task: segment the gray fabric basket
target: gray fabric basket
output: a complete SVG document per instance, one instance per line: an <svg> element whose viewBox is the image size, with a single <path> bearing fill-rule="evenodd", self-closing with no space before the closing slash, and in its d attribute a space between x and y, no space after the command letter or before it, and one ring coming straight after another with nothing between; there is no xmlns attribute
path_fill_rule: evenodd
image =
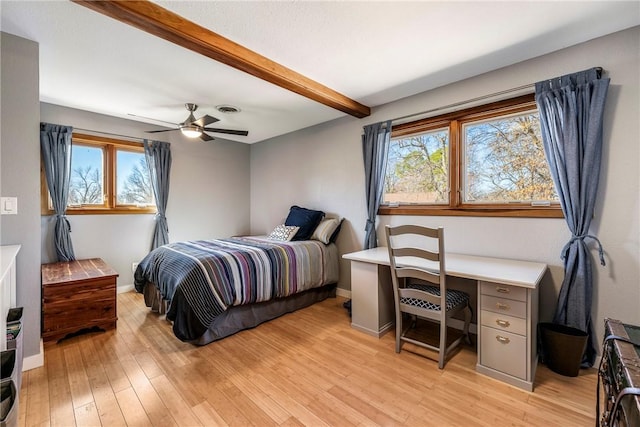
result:
<svg viewBox="0 0 640 427"><path fill-rule="evenodd" d="M16 349L12 349L0 352L1 376L1 380L12 380L18 385L18 369L16 357Z"/></svg>
<svg viewBox="0 0 640 427"><path fill-rule="evenodd" d="M23 343L22 322L18 322L7 326L7 350L15 350L15 355L17 376L17 380L15 384L18 390L20 389L21 385L23 362Z"/></svg>
<svg viewBox="0 0 640 427"><path fill-rule="evenodd" d="M16 390L15 383L11 380L2 380L0 383L0 427L13 427L17 426L18 416L18 394Z"/></svg>

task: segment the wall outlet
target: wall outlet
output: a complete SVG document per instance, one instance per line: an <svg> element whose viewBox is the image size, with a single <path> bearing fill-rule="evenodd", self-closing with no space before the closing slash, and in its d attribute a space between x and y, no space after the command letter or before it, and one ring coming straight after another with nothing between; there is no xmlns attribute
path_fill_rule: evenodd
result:
<svg viewBox="0 0 640 427"><path fill-rule="evenodd" d="M135 262L133 262L132 265L132 271L134 274L137 268L139 263Z"/></svg>

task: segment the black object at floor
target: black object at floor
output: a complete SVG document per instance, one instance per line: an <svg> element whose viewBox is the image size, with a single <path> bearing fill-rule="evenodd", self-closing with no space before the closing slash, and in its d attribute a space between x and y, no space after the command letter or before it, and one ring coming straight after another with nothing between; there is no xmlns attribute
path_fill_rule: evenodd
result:
<svg viewBox="0 0 640 427"><path fill-rule="evenodd" d="M351 318L352 313L351 312L351 300L348 300L344 302L343 305L344 308L347 309L349 315Z"/></svg>
<svg viewBox="0 0 640 427"><path fill-rule="evenodd" d="M551 370L561 375L573 377L578 376L579 371L587 344L588 334L581 330L571 327L559 324L551 323L540 323L539 325L542 338L542 343L544 348L545 362Z"/></svg>

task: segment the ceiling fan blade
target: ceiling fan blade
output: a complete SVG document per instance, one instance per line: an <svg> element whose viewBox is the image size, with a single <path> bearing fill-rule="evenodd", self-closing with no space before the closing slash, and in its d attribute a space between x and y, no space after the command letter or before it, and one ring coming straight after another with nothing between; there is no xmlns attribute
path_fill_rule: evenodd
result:
<svg viewBox="0 0 640 427"><path fill-rule="evenodd" d="M215 128L204 128L205 131L234 135L247 136L249 131L239 130L225 129Z"/></svg>
<svg viewBox="0 0 640 427"><path fill-rule="evenodd" d="M208 125L216 122L220 120L216 118L208 115L204 115L191 123L201 127L204 127Z"/></svg>
<svg viewBox="0 0 640 427"><path fill-rule="evenodd" d="M214 140L214 138L207 134L203 132L199 138L203 141L210 141Z"/></svg>
<svg viewBox="0 0 640 427"><path fill-rule="evenodd" d="M168 129L164 130L159 130L145 131L145 133L158 133L171 131L180 130L178 129Z"/></svg>

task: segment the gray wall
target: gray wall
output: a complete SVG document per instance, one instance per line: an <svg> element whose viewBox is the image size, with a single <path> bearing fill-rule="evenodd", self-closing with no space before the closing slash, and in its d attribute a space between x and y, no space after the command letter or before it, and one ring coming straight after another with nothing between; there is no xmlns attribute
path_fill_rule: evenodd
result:
<svg viewBox="0 0 640 427"><path fill-rule="evenodd" d="M361 146L362 125L415 113L494 93L596 66L603 66L611 80L605 115L603 164L597 206L591 229L602 240L608 264L602 268L594 256L595 284L593 314L598 337L603 335L603 318L609 316L636 324L640 324L640 254L640 213L640 132L638 121L640 114L640 26L579 45L375 108L372 115L364 119L344 118L256 144L251 149L251 231L255 234L267 232L282 221L292 203L339 214L347 219L337 241L341 254L362 249L366 214ZM445 226L448 251L547 262L549 270L541 285L541 321L551 320L563 275L560 251L571 235L562 219L397 216L379 217L378 231L386 224L414 223ZM350 264L342 261L339 287L350 290Z"/></svg>
<svg viewBox="0 0 640 427"><path fill-rule="evenodd" d="M337 243L342 254L362 248L365 212L364 185L360 139L363 125L477 97L594 66L603 66L612 80L605 117L605 145L599 199L591 230L600 237L607 255L608 267L595 266L594 319L600 336L604 316L613 316L631 323L640 323L640 251L640 159L638 118L640 114L640 27L624 31L376 108L371 117L361 120L347 117L250 146L221 140L210 143L188 141L177 134L166 134L173 153L171 192L167 214L171 241L245 234L264 234L283 221L292 203L321 209L347 218ZM49 238L49 219L40 217L38 121L43 121L140 137L153 126L38 102L38 44L2 33L2 61L0 187L2 196L18 196L19 215L1 217L0 244L22 244L18 260L18 304L25 307L25 356L37 355L40 332L40 263L53 260ZM547 262L551 270L543 280L541 292L541 320L550 319L563 275L559 252L570 236L563 219L420 217L381 217L379 227L388 223L442 224L446 227L448 250ZM153 215L71 215L72 236L78 257L102 257L120 272L119 287L131 285L131 263L146 255L153 223ZM350 289L349 264L342 262L340 288Z"/></svg>
<svg viewBox="0 0 640 427"><path fill-rule="evenodd" d="M0 195L18 197L18 215L4 215L0 217L0 245L21 244L21 249L17 257L17 305L24 307L23 318L23 344L25 358L39 353L41 304L40 299L40 229L39 200L40 188L38 172L40 165L39 128L39 48L37 43L5 33L0 33L1 43L1 76L0 169Z"/></svg>
<svg viewBox="0 0 640 427"><path fill-rule="evenodd" d="M154 137L171 143L172 163L169 199L167 210L170 241L223 237L238 234L247 234L249 230L249 145L218 139L209 143L186 139L178 132L168 132ZM122 291L133 284L132 263L140 261L149 251L154 223L154 214L128 215L69 215L75 254L78 259L97 257L102 258L119 273L118 285ZM41 103L41 121L72 126L78 128L143 138L149 136L143 131L157 128L152 125L50 104ZM50 217L43 216L41 222L43 263L56 261L52 240L53 224Z"/></svg>
<svg viewBox="0 0 640 427"><path fill-rule="evenodd" d="M39 121L44 121L98 131L138 137L148 136L143 132L155 127L137 122L39 102L39 51L37 43L1 32L1 109L0 192L2 196L18 197L18 215L2 215L0 223L0 245L22 244L17 263L17 304L24 307L24 356L42 356L39 351L40 333L41 293L40 264L55 261L51 238L51 218L40 216L40 173ZM168 133L164 139L172 144L172 158L171 189L167 211L170 241L203 238L225 237L249 233L249 179L250 145L220 139L207 143L188 140L177 133ZM154 215L69 215L76 257L80 258L101 257L120 273L118 285L121 290L132 286L131 262L139 261L149 251Z"/></svg>

